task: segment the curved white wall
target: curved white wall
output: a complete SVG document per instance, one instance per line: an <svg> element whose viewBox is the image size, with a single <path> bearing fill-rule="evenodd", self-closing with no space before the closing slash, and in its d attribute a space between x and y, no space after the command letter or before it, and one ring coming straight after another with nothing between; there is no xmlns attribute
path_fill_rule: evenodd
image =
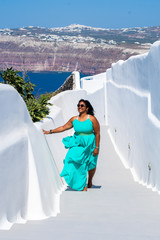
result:
<svg viewBox="0 0 160 240"><path fill-rule="evenodd" d="M160 150L160 123L159 119L160 115L160 71L160 42L156 42L152 47L148 54L131 57L128 61L120 61L112 65L112 68L107 71L107 94L108 116L109 132L116 149L126 167L130 168L135 179L141 183L149 186L156 190L160 191L160 174L159 176L160 166L159 158Z"/></svg>
<svg viewBox="0 0 160 240"><path fill-rule="evenodd" d="M82 89L85 89L88 93L92 93L95 92L100 89L103 88L103 85L106 78L106 74L104 73L100 73L102 74L99 74L92 76L85 77L80 79L80 84Z"/></svg>
<svg viewBox="0 0 160 240"><path fill-rule="evenodd" d="M121 156L121 158L125 166L130 168L136 180L140 181L141 183L150 185L157 188L157 190L160 190L160 177L159 173L160 169L159 159L160 139L160 130L148 117L148 98L128 89L118 87L110 83L108 86L108 112L109 132L116 149ZM148 167L151 163L151 172Z"/></svg>
<svg viewBox="0 0 160 240"><path fill-rule="evenodd" d="M0 197L0 229L9 229L15 221L21 223L33 219L43 219L49 216L55 216L59 211L59 196L64 186L61 179L53 158L51 154L44 136L41 129L36 125L33 124L29 115L25 104L23 100L14 88L8 85L0 84Z"/></svg>
<svg viewBox="0 0 160 240"><path fill-rule="evenodd" d="M103 105L105 106L105 110L106 122L109 128L109 133L116 150L123 162L125 166L129 168L133 174L134 178L141 183L151 187L156 190L160 191L160 163L159 159L160 151L160 77L160 42L156 42L151 48L149 53L132 57L125 61L120 61L112 65L111 69L108 69L106 73L100 75L96 80L93 75L93 79L83 78L83 89L87 89L88 91L96 93L94 81L96 81L96 85L104 89ZM106 79L104 80L105 74L106 74Z"/></svg>
<svg viewBox="0 0 160 240"><path fill-rule="evenodd" d="M159 93L160 87L160 42L159 40L158 42L154 43L150 50L150 52L142 55L131 57L129 60L125 61L120 61L112 65L111 76L112 80L116 83L118 84L127 86L132 87L142 92L149 92L151 95L151 106L152 112L159 120L160 118L160 95Z"/></svg>

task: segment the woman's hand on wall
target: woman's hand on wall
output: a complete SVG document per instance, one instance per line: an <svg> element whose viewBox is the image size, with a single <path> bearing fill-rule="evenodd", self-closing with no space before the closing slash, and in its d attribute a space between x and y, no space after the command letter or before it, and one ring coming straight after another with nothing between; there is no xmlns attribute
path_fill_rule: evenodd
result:
<svg viewBox="0 0 160 240"><path fill-rule="evenodd" d="M44 134L50 134L50 131L45 131L43 128L42 130Z"/></svg>

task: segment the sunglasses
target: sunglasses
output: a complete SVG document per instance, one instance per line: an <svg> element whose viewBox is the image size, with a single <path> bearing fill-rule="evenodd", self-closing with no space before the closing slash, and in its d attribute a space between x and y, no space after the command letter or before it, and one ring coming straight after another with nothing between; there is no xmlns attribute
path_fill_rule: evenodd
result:
<svg viewBox="0 0 160 240"><path fill-rule="evenodd" d="M77 104L77 107L85 107L85 105L83 104Z"/></svg>

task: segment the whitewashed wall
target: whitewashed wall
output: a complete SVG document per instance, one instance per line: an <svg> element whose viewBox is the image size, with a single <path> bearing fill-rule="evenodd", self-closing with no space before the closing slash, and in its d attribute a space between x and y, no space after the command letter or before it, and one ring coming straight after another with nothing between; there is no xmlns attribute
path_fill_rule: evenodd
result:
<svg viewBox="0 0 160 240"><path fill-rule="evenodd" d="M16 222L22 223L32 219L43 219L50 216L55 216L59 211L59 196L64 187L60 177L52 155L49 149L41 128L33 124L30 117L25 104L23 100L15 89L8 85L0 84L0 229L8 229Z"/></svg>
<svg viewBox="0 0 160 240"><path fill-rule="evenodd" d="M114 145L115 149L121 158L125 166L130 169L135 179L135 180L156 190L160 191L160 163L159 159L160 151L160 77L160 42L156 42L151 48L150 52L145 54L132 57L125 61L120 61L112 65L111 69L107 69L106 78L105 80L105 73L101 74L96 78L95 76L83 78L81 86L84 89L90 92L96 93L96 88L100 89L103 88L104 92L102 103L104 105L106 118L105 121L109 128L108 132Z"/></svg>
<svg viewBox="0 0 160 240"><path fill-rule="evenodd" d="M159 176L160 166L159 158L160 150L160 130L148 117L148 98L128 89L123 88L125 87L119 88L109 83L108 86L108 111L109 133L112 140L115 146L116 151L120 155L123 162L125 166L130 168L136 181L138 181L143 184L152 186L154 188L155 186L157 190L160 190L160 174ZM149 169L148 165L151 165L151 172Z"/></svg>
<svg viewBox="0 0 160 240"><path fill-rule="evenodd" d="M111 69L107 70L107 97L108 115L109 133L117 152L120 156L125 166L130 168L135 179L141 183L155 190L160 191L160 163L159 159L160 151L160 96L160 42L156 42L152 47L150 53L132 57L126 61L120 61L115 64L113 64Z"/></svg>
<svg viewBox="0 0 160 240"><path fill-rule="evenodd" d="M92 76L85 77L80 79L80 84L81 88L86 90L88 93L92 93L102 88L103 88L103 84L106 78L106 74L104 73L100 73L102 74L99 74ZM77 78L78 80L78 77Z"/></svg>
<svg viewBox="0 0 160 240"><path fill-rule="evenodd" d="M120 61L112 65L111 77L114 82L123 85L136 89L144 93L149 92L151 96L151 110L154 115L159 119L160 119L160 96L159 92L160 88L160 41L154 43L150 50L150 52L145 54L133 57L126 61Z"/></svg>
<svg viewBox="0 0 160 240"><path fill-rule="evenodd" d="M102 74L97 74L97 75L85 77L80 79L80 83L81 89L83 89L87 91L87 95L86 96L87 98L91 103L92 104L95 111L95 115L96 117L99 121L101 125L105 125L107 120L106 111L106 100L105 102L106 96L106 73L100 73Z"/></svg>

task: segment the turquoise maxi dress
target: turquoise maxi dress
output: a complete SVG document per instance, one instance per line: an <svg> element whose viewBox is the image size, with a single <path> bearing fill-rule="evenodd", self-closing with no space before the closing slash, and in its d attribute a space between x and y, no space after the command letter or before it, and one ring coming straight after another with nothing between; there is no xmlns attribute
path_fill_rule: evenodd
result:
<svg viewBox="0 0 160 240"><path fill-rule="evenodd" d="M78 117L73 121L73 125L75 132L73 136L64 137L62 141L65 147L69 149L64 160L64 166L60 176L64 178L68 185L73 189L80 191L84 189L87 185L87 172L92 169L96 168L97 160L98 156L93 156L93 152L95 148L95 135L93 129L93 124L88 115L88 119L84 121L80 121L79 122Z"/></svg>

